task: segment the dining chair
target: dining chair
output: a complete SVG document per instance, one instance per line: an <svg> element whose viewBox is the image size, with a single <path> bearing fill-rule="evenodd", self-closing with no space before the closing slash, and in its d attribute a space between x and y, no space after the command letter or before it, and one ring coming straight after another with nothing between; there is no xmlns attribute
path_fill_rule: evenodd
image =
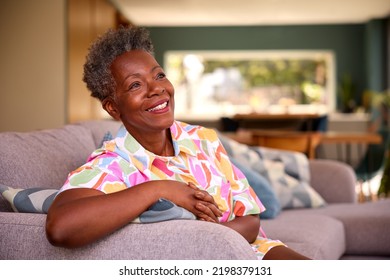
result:
<svg viewBox="0 0 390 280"><path fill-rule="evenodd" d="M309 159L314 159L316 156L316 149L320 143L321 139L321 133L317 132L310 132L288 131L264 131L266 132L255 131L252 136L256 145L271 148L294 151L299 152L306 154Z"/></svg>

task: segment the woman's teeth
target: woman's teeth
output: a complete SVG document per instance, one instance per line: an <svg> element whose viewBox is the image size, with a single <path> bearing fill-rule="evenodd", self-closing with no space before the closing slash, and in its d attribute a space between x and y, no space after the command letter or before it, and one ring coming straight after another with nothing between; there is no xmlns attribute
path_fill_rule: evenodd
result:
<svg viewBox="0 0 390 280"><path fill-rule="evenodd" d="M150 112L163 109L167 106L168 102L165 102L153 108L147 110Z"/></svg>

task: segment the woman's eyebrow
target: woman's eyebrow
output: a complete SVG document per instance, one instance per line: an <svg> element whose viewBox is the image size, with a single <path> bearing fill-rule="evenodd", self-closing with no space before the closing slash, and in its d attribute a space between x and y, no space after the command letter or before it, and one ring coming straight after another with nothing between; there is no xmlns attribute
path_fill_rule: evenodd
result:
<svg viewBox="0 0 390 280"><path fill-rule="evenodd" d="M159 65L154 66L151 70L151 72L152 72L157 69L159 69L157 68L164 69Z"/></svg>
<svg viewBox="0 0 390 280"><path fill-rule="evenodd" d="M132 73L128 75L123 79L123 83L125 83L125 81L131 77L139 77L142 75L139 73ZM151 73L157 69L160 68L162 70L164 69L159 65L157 65L151 68L153 69L150 70L150 74Z"/></svg>
<svg viewBox="0 0 390 280"><path fill-rule="evenodd" d="M138 73L132 73L124 77L123 82L122 80L122 84L125 84L128 79L132 77L138 77L142 76Z"/></svg>

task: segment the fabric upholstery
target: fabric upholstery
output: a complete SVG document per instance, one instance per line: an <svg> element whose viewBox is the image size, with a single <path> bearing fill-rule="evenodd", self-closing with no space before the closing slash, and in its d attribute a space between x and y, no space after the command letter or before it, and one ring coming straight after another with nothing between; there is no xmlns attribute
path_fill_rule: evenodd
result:
<svg viewBox="0 0 390 280"><path fill-rule="evenodd" d="M295 210L284 211L273 220L263 220L262 225L267 234L284 241L286 245L299 252L306 255L311 258L316 259L321 259L330 260L339 259L344 253L346 246L345 234L342 222L330 217L311 214L314 209L309 209ZM297 210L306 214L303 216L297 214Z"/></svg>
<svg viewBox="0 0 390 280"><path fill-rule="evenodd" d="M357 200L357 196L355 190L356 177L352 167L345 163L332 160L319 159L311 161L309 165L311 177L310 184L321 196L327 203L355 203Z"/></svg>
<svg viewBox="0 0 390 280"><path fill-rule="evenodd" d="M325 208L321 209L315 209L311 214L327 216L341 221L345 229L346 241L346 254L387 256L390 257L390 199L386 199L375 202L355 203L346 203L332 204ZM302 213L297 210L296 215L302 215Z"/></svg>
<svg viewBox="0 0 390 280"><path fill-rule="evenodd" d="M42 187L55 188L61 187L66 178L68 173L84 163L89 155L95 148L95 143L90 131L79 125L68 125L62 128L30 132L7 132L1 133L0 158L0 173L1 183L8 186L18 186L22 188Z"/></svg>
<svg viewBox="0 0 390 280"><path fill-rule="evenodd" d="M0 158L0 183L9 186L14 186L20 188L60 188L65 181L68 173L72 171L84 163L92 151L96 149L107 131L111 132L114 136L121 123L111 120L105 121L88 121L75 124L66 125L61 128L27 132L5 132L1 133ZM12 211L12 209L7 201L0 197L0 211Z"/></svg>
<svg viewBox="0 0 390 280"><path fill-rule="evenodd" d="M122 123L117 121L109 119L111 120L94 120L82 122L81 121L80 126L81 126L88 129L90 132L94 141L95 145L95 147L99 147L101 144L102 140L107 133L108 132L114 137L115 137Z"/></svg>
<svg viewBox="0 0 390 280"><path fill-rule="evenodd" d="M216 224L190 220L176 220L158 223L142 224L132 224L128 225L109 236L91 245L76 249L65 249L52 246L47 240L45 234L45 223L46 215L42 214L16 213L8 213L0 212L0 260L38 259L43 260L49 259L58 260L64 259L107 260L129 260L136 259L159 260L216 259L256 259L252 249L242 236L226 227Z"/></svg>

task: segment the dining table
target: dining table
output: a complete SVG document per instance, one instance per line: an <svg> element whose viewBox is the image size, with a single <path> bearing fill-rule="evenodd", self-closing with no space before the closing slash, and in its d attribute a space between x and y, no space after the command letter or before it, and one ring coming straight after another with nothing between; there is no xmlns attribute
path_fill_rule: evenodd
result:
<svg viewBox="0 0 390 280"><path fill-rule="evenodd" d="M372 144L381 144L383 140L381 135L379 133L366 131L327 131L323 133L322 132L321 137L320 144L336 144L339 156L338 159L346 162L352 165L351 158L351 148L353 144L357 145L358 151L358 158L361 158L363 156L364 148ZM343 153L343 145L345 148L345 153ZM345 154L345 157L342 155Z"/></svg>
<svg viewBox="0 0 390 280"><path fill-rule="evenodd" d="M283 125L291 126L293 130L298 128L302 128L303 125L306 131L312 131L317 129L315 126L316 121L324 118L328 115L321 113L314 113L308 112L296 113L298 112L292 113L286 112L282 113L252 112L253 113L241 114L235 114L231 119L239 123L239 127L260 128L263 126L268 129L271 128L284 129ZM268 127L263 125L268 124Z"/></svg>
<svg viewBox="0 0 390 280"><path fill-rule="evenodd" d="M320 145L335 144L338 148L338 160L351 164L351 146L355 143L358 147L358 158L362 156L364 147L371 144L379 144L382 142L382 138L379 133L371 132L351 131L347 132L339 131L327 131L323 132L319 131L299 131L270 129L240 129L235 132L226 133L227 136L239 142L253 146L260 146L302 152L308 155L311 159L319 157L317 150ZM345 153L343 153L343 146L345 146Z"/></svg>

